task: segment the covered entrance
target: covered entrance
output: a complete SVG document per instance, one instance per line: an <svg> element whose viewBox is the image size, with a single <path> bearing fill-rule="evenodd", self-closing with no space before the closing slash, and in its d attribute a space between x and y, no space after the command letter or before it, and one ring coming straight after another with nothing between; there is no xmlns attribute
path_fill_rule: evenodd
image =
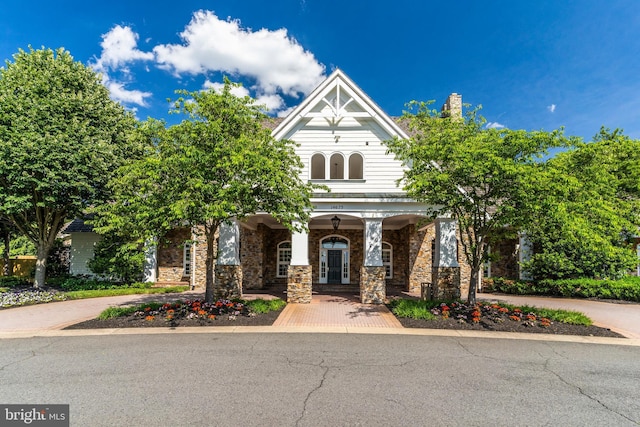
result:
<svg viewBox="0 0 640 427"><path fill-rule="evenodd" d="M349 241L342 236L333 235L322 239L320 243L319 276L319 282L322 284L350 284L349 247Z"/></svg>

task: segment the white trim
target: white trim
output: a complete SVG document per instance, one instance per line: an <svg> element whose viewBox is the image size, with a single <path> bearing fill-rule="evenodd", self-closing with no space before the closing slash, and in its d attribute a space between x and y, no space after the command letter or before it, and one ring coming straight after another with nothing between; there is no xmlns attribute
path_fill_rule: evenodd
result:
<svg viewBox="0 0 640 427"><path fill-rule="evenodd" d="M319 241L319 257L318 261L319 273L319 283L324 284L328 284L328 251L331 250L341 251L341 284L350 284L350 252L351 246L350 239L342 235L336 234L332 234L323 237ZM347 248L339 248L333 249L327 248L323 248L322 243L331 239L331 237L335 237L347 242Z"/></svg>
<svg viewBox="0 0 640 427"><path fill-rule="evenodd" d="M383 241L382 244L382 262L385 269L385 279L393 279L393 245L387 242ZM385 261L385 253L389 253L389 261ZM389 247L385 249L385 245ZM389 267L388 269L387 271L387 267Z"/></svg>
<svg viewBox="0 0 640 427"><path fill-rule="evenodd" d="M281 278L288 277L287 269L291 262L292 252L292 246L291 241L282 241L277 245L276 258L276 277ZM282 266L286 266L283 273L281 273L280 268ZM288 244L288 247L283 247L284 244ZM285 254L281 258L281 252ZM285 252L288 251L288 257ZM287 258L289 259L280 259L282 258Z"/></svg>
<svg viewBox="0 0 640 427"><path fill-rule="evenodd" d="M183 246L183 276L188 276L190 277L193 271L193 250L192 252L193 245L189 242L185 242Z"/></svg>

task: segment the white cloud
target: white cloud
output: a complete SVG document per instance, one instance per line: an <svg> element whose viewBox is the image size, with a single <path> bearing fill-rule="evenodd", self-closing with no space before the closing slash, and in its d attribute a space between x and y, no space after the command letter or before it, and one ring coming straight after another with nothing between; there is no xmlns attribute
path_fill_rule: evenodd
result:
<svg viewBox="0 0 640 427"><path fill-rule="evenodd" d="M297 106L293 106L283 110L277 112L277 117L287 117L296 107Z"/></svg>
<svg viewBox="0 0 640 427"><path fill-rule="evenodd" d="M107 80L103 82L110 92L112 99L122 102L126 104L134 104L142 106L146 105L145 99L151 96L151 93L137 90L128 90L124 88L124 84L122 83Z"/></svg>
<svg viewBox="0 0 640 427"><path fill-rule="evenodd" d="M548 111L551 111L549 112L554 113L556 109L556 104L552 104L549 106L547 106Z"/></svg>
<svg viewBox="0 0 640 427"><path fill-rule="evenodd" d="M211 11L198 11L180 35L184 44L167 44L155 46L154 51L159 66L178 74L202 74L213 71L245 76L255 79L255 91L268 96L278 93L294 97L311 92L324 78L325 67L319 63L311 52L305 50L296 40L289 36L286 29L271 30L265 29L254 31L241 27L239 20L221 20Z"/></svg>
<svg viewBox="0 0 640 427"><path fill-rule="evenodd" d="M504 125L497 122L489 122L485 125L487 129L491 129L495 128L496 129L501 129L506 127Z"/></svg>
<svg viewBox="0 0 640 427"><path fill-rule="evenodd" d="M102 36L103 40L101 43L102 53L96 64L97 68L102 71L118 69L118 68L128 63L140 60L153 60L154 56L152 52L143 52L137 48L138 34L133 32L130 27L124 27L117 25L107 33Z"/></svg>
<svg viewBox="0 0 640 427"><path fill-rule="evenodd" d="M125 83L114 80L111 74L118 72L128 76L130 71L127 65L133 62L140 61L149 61L154 59L153 53L149 52L143 52L137 48L138 34L134 33L130 27L125 27L117 25L107 33L102 36L103 40L101 44L102 50L101 56L91 66L103 75L103 83L110 91L111 96L114 100L122 102L126 104L134 104L142 106L146 106L146 99L153 94L137 90L129 90L125 88Z"/></svg>

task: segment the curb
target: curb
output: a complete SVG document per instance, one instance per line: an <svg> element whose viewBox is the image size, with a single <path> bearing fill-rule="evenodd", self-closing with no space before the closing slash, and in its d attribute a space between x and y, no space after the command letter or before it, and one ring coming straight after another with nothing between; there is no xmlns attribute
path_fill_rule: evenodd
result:
<svg viewBox="0 0 640 427"><path fill-rule="evenodd" d="M333 334L400 335L450 337L455 338L473 338L563 342L587 344L614 345L640 347L640 339L614 338L604 337L522 333L433 329L403 328L340 327L298 327L258 326L214 326L210 327L147 328L87 329L63 330L43 330L6 332L0 332L0 339L15 339L47 337L72 337L122 335L192 334L222 334L267 333L294 334L302 333Z"/></svg>

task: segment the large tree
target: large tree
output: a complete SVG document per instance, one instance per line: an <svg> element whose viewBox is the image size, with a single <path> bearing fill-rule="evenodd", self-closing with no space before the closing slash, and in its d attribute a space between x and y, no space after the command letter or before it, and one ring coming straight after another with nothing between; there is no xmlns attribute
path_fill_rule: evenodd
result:
<svg viewBox="0 0 640 427"><path fill-rule="evenodd" d="M476 286L482 267L488 256L488 246L491 240L504 235L504 231L517 229L519 218L518 211L523 208L521 196L538 167L535 160L550 148L567 144L561 131L548 132L485 128L485 119L478 114L478 109L469 110L464 117L444 117L437 111L430 108L430 102L414 102L409 103L410 110L403 116L409 127L410 139L395 139L387 142L390 151L407 166L403 181L405 190L409 196L430 206L426 215L432 217L448 215L457 220L465 259L471 268L468 301L473 304L476 299Z"/></svg>
<svg viewBox="0 0 640 427"><path fill-rule="evenodd" d="M132 155L127 143L127 136L135 121L120 105L110 99L108 91L101 83L100 76L80 62L76 62L65 49L20 50L0 71L0 215L10 219L17 228L34 243L37 249L37 260L34 287L44 286L47 256L66 220L82 213L88 206L100 203L106 198L106 184L115 169L122 163L122 159Z"/></svg>
<svg viewBox="0 0 640 427"><path fill-rule="evenodd" d="M638 232L640 225L640 141L631 139L618 130L611 131L603 128L589 143L580 143L572 150L560 153L549 161L544 174L539 176L530 194L532 199L525 219L529 237L535 246L531 261L526 266L535 278L618 277L637 264L636 253L630 249L630 237Z"/></svg>
<svg viewBox="0 0 640 427"><path fill-rule="evenodd" d="M140 134L148 139L149 154L145 159L122 168L120 177L112 183L116 199L99 213L98 230L107 231L128 227L128 234L139 239L148 239L160 235L175 225L189 226L201 231L207 244L206 265L206 301L212 301L214 294L214 268L217 254L214 250L217 230L222 223L244 218L258 212L269 213L290 229L298 229L306 224L311 207L309 199L313 187L300 180L301 163L295 152L295 143L287 140L275 140L264 125L268 118L250 97L237 97L231 93L235 85L225 79L225 84L221 91L212 90L190 93L181 91L173 112L187 116L182 122L167 128L164 123L152 120L146 122Z"/></svg>

